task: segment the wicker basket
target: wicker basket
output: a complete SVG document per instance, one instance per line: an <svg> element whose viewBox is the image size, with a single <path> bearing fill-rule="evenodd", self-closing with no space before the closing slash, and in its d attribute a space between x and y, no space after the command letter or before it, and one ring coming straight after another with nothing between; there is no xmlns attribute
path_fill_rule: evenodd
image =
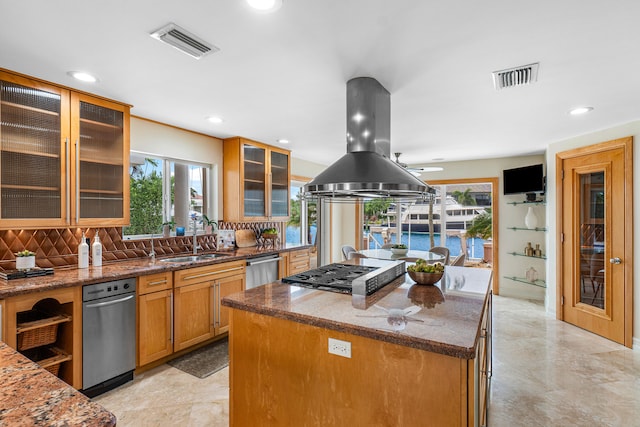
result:
<svg viewBox="0 0 640 427"><path fill-rule="evenodd" d="M17 344L18 350L25 350L54 343L57 338L58 324L72 320L68 315L52 315L36 310L17 313Z"/></svg>
<svg viewBox="0 0 640 427"><path fill-rule="evenodd" d="M42 368L48 371L54 375L58 376L61 364L72 359L72 356L57 347L41 347L24 352L24 355L35 362Z"/></svg>

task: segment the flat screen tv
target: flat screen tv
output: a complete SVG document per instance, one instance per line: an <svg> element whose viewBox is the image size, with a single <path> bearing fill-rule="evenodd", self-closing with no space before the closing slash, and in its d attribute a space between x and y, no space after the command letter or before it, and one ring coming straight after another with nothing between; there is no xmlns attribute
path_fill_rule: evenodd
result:
<svg viewBox="0 0 640 427"><path fill-rule="evenodd" d="M544 193L545 187L543 168L543 164L538 164L529 166L503 170L503 186L505 195L528 193Z"/></svg>

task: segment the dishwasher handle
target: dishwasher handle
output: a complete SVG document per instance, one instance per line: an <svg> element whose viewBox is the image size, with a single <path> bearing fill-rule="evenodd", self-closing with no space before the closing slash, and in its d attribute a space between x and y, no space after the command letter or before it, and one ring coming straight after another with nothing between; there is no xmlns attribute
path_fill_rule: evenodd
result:
<svg viewBox="0 0 640 427"><path fill-rule="evenodd" d="M111 301L92 304L86 304L85 307L87 308L91 308L102 307L112 305L126 301L132 299L136 295L129 295L127 297Z"/></svg>
<svg viewBox="0 0 640 427"><path fill-rule="evenodd" d="M274 257L276 258L260 259L259 259L255 261L247 260L247 261L246 265L249 266L258 265L277 261L282 260L282 257Z"/></svg>

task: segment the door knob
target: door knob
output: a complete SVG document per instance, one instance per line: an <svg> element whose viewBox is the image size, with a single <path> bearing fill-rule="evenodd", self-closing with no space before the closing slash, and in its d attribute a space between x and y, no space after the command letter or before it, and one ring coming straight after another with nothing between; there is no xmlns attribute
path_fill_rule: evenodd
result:
<svg viewBox="0 0 640 427"><path fill-rule="evenodd" d="M622 260L618 257L613 257L615 258L611 258L609 262L612 264L621 264Z"/></svg>

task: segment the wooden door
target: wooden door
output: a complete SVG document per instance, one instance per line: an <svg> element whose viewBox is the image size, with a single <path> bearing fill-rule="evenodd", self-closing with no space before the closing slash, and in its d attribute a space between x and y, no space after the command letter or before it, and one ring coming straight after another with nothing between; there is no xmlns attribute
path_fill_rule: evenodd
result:
<svg viewBox="0 0 640 427"><path fill-rule="evenodd" d="M213 298L214 281L206 281L186 286L176 287L175 292L174 311L174 351L178 351L214 337Z"/></svg>
<svg viewBox="0 0 640 427"><path fill-rule="evenodd" d="M559 175L558 208L560 230L559 237L561 249L558 266L559 270L559 317L568 322L619 343L632 347L632 220L632 137L557 154L557 170Z"/></svg>
<svg viewBox="0 0 640 427"><path fill-rule="evenodd" d="M172 315L172 290L164 290L139 296L138 307L139 328L138 339L138 366L143 366L149 363L171 354L173 352L172 333L172 326L173 322Z"/></svg>
<svg viewBox="0 0 640 427"><path fill-rule="evenodd" d="M243 291L245 288L245 275L236 275L220 279L216 284L217 288L216 303L216 335L229 331L229 308L222 306L220 302L225 296Z"/></svg>

